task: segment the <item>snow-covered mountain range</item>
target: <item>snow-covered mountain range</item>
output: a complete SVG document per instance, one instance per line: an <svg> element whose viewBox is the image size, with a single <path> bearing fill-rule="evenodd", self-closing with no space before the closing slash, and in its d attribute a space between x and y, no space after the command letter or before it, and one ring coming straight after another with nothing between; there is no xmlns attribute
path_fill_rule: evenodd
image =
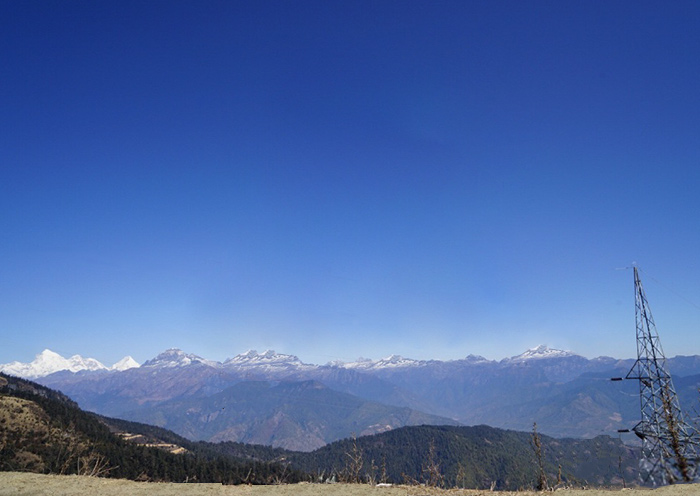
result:
<svg viewBox="0 0 700 496"><path fill-rule="evenodd" d="M297 356L277 353L273 350L267 350L262 353L250 350L221 362L214 361L192 354L186 353L179 349L171 348L140 365L130 356L125 357L109 368L94 358L87 358L77 355L66 358L48 349L38 354L32 362L26 363L15 361L5 364L0 364L0 372L29 379L44 377L60 371L78 372L85 371L122 371L137 367L156 368L170 368L185 367L199 364L221 369L238 371L253 370L260 372L302 371L315 369L320 366L302 362ZM333 361L324 366L329 367L367 371L423 367L431 363L440 363L436 360L416 360L396 355L392 355L378 360L362 359L352 362ZM505 362L522 362L536 359L578 356L570 351L551 349L543 344L516 356L504 359ZM463 360L475 363L489 363L485 357L470 355Z"/></svg>
<svg viewBox="0 0 700 496"><path fill-rule="evenodd" d="M130 355L125 357L110 367L106 366L97 360L92 358L84 358L79 355L75 355L69 358L66 358L48 349L44 349L41 353L37 354L32 362L26 363L15 361L5 364L0 365L0 371L4 373L29 379L34 379L52 374L56 372L63 371L77 372L84 371L122 371L140 366Z"/></svg>
<svg viewBox="0 0 700 496"><path fill-rule="evenodd" d="M535 421L543 433L563 437L593 437L633 426L639 421L638 386L631 381L613 382L610 377L625 377L636 360L605 357L589 359L571 352L537 346L518 355L497 361L471 355L455 360L416 360L395 355L378 360L360 359L349 363L333 362L322 365L305 364L297 356L267 351L261 353L251 350L219 363L178 349L169 349L139 366L128 358L108 368L97 361L76 356L67 359L46 349L29 364L14 362L0 367L3 372L27 377L67 395L85 409L105 415L160 425L192 439L246 441L297 449L312 449L329 441L359 433L373 433L377 425L392 428L423 423L486 424L507 429L528 430ZM680 399L690 408L696 399L700 378L700 356L682 356L667 359ZM366 412L382 412L363 423L355 421ZM298 400L292 409L290 398Z"/></svg>
<svg viewBox="0 0 700 496"><path fill-rule="evenodd" d="M554 349L550 348L545 345L539 345L538 347L532 348L517 356L506 359L507 361L516 362L521 362L529 360L533 360L553 358L559 358L577 356L575 353L568 351Z"/></svg>

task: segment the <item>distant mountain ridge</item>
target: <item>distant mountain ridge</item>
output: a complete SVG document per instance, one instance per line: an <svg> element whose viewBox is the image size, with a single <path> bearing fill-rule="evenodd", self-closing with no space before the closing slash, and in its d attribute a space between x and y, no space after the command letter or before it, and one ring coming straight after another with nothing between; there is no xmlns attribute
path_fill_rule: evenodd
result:
<svg viewBox="0 0 700 496"><path fill-rule="evenodd" d="M151 368L169 368L184 367L197 364L212 366L217 366L218 362L208 360L193 354L188 354L179 349L171 348L161 353L155 357L143 363L142 367Z"/></svg>
<svg viewBox="0 0 700 496"><path fill-rule="evenodd" d="M528 350L517 356L505 359L507 361L519 362L531 360L568 357L579 356L569 351L559 350L550 348L545 345L540 345L536 347Z"/></svg>
<svg viewBox="0 0 700 496"><path fill-rule="evenodd" d="M41 353L37 354L32 362L24 363L16 361L9 363L0 365L0 372L28 379L34 379L65 370L72 372L89 371L121 371L140 366L131 356L126 356L112 366L107 367L97 360L92 358L84 358L79 355L74 355L70 358L66 358L48 349L44 349Z"/></svg>
<svg viewBox="0 0 700 496"><path fill-rule="evenodd" d="M140 367L183 367L195 364L201 364L216 368L241 370L272 371L309 370L321 367L334 367L361 370L375 370L417 367L421 367L431 363L449 363L461 360L442 361L438 360L417 360L397 355L392 355L376 360L362 359L352 362L333 361L323 365L308 364L301 361L297 356L277 353L273 350L267 350L261 354L252 349L221 362L207 359L197 355L186 353L176 348L170 348L140 365L130 356L126 356L111 367L107 367L94 358L84 358L78 354L67 359L47 348L38 354L32 362L26 363L15 361L5 364L0 364L0 371L9 374L29 379L34 379L62 371L67 371L75 373L83 371L119 371ZM580 356L572 352L553 349L542 344L519 355L498 361L489 360L481 356L469 355L464 360L475 363L523 362L530 360Z"/></svg>
<svg viewBox="0 0 700 496"><path fill-rule="evenodd" d="M137 410L126 414L130 420L158 426L178 433L190 439L214 442L234 440L240 442L273 446L298 451L311 451L338 439L348 438L352 435L364 436L412 425L458 425L456 421L419 412L414 410L370 402L353 395L332 390L319 382L312 381L271 383L260 381L240 382L218 393L204 397L183 397L164 402L151 408Z"/></svg>
<svg viewBox="0 0 700 496"><path fill-rule="evenodd" d="M229 484L256 484L338 481L443 484L448 487L508 490L531 487L536 483L530 433L507 431L484 426L469 427L424 425L398 428L373 435L348 438L328 444L312 452L298 452L250 444L193 442L170 431L149 425L110 418L83 411L65 395L35 383L0 373L0 444L0 470L61 474L77 474L140 480ZM620 485L634 479L639 456L637 451L624 446L619 440L604 436L589 440L559 440L541 436L544 454L544 469L551 484L560 479L563 483L601 486ZM324 387L312 381L295 385L280 383L282 394L296 396L308 392L322 391ZM276 389L264 384L243 385L257 390ZM440 473L426 471L427 462L434 463ZM357 456L350 461L349 453Z"/></svg>
<svg viewBox="0 0 700 496"><path fill-rule="evenodd" d="M607 357L589 359L571 352L538 346L516 356L497 361L471 355L459 360L412 360L396 355L378 360L360 360L350 363L334 362L323 365L306 364L294 355L249 351L222 362L213 361L175 349L169 349L140 366L121 371L98 370L58 371L35 380L63 392L85 409L109 416L151 422L192 438L240 441L248 439L298 449L310 449L352 433L378 432L372 425L388 425L390 429L401 427L406 419L423 415L427 423L485 424L500 428L528 431L535 421L541 433L558 437L592 438L602 434L617 435L617 429L629 429L639 422L639 389L634 381L610 382L610 377L624 377L634 364L632 359L623 360ZM287 409L290 403L278 391L259 390L259 398L250 392L253 383L288 384L293 388L311 381L324 387L315 391L313 402L325 416L314 420L315 410L306 410L306 417L290 416ZM668 358L667 364L674 378L681 403L688 412L697 407L697 387L700 383L700 356L686 357ZM209 407L206 401L227 390L239 393L220 396L218 400L230 419L242 419L237 427L221 419L222 412ZM339 405L348 415L321 407L337 400L337 393L347 394ZM375 421L363 413L377 405L387 406ZM411 415L394 415L392 408L408 408Z"/></svg>

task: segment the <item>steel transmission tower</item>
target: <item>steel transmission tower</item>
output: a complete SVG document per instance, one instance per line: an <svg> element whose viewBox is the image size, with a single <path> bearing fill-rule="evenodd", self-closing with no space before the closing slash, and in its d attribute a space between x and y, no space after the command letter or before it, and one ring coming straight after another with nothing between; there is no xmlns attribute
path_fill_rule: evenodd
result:
<svg viewBox="0 0 700 496"><path fill-rule="evenodd" d="M641 421L632 429L642 441L642 457L640 461L640 474L645 482L651 482L653 485L694 481L698 476L698 432L685 421L671 377L666 367L666 360L656 328L636 266L634 272L637 360L625 378L639 380L641 409Z"/></svg>

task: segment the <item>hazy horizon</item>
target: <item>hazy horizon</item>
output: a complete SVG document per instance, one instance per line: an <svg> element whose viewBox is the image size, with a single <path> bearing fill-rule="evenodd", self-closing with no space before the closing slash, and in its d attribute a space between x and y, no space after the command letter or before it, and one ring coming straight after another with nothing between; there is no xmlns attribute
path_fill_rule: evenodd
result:
<svg viewBox="0 0 700 496"><path fill-rule="evenodd" d="M35 353L31 359L23 360L14 359L6 363L17 362L28 364L38 357L46 350L56 353L66 359L76 356L80 356L84 359L94 359L109 368L125 358L132 358L142 365L146 362L156 358L161 354L174 349L179 350L188 355L195 355L204 359L222 363L229 359L246 354L250 352L255 352L261 355L268 352L296 357L303 363L309 365L325 365L338 361L334 360L323 362L315 362L304 359L303 349L298 353L293 352L283 353L268 349L248 349L239 351L235 353L216 357L200 355L189 350L175 347L165 347L155 354L138 360L134 355L141 357L139 353L128 353L115 362L104 361L98 356L89 356L78 353L72 353L68 351L61 353L53 349L45 348ZM419 357L394 354L379 356L359 356L351 360L339 360L343 363L354 363L364 361L371 361L375 362L397 356L407 359L422 361L436 360L441 361L448 361L461 360L473 356L479 356L487 360L496 362L517 357L530 351L536 350L539 346L544 346L551 350L567 352L590 360L598 358L612 358L622 360L636 359L636 357L603 355L591 356L585 356L573 350L561 350L542 344L527 349L513 355L498 357L491 357L473 354L468 354L460 357L444 359L438 359L431 357ZM674 356L685 356L682 354ZM668 358L673 358L669 354Z"/></svg>

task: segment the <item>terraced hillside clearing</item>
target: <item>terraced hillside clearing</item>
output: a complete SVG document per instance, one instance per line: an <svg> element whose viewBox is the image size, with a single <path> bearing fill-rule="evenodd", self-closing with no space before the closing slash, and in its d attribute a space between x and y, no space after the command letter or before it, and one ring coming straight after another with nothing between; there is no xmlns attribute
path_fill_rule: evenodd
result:
<svg viewBox="0 0 700 496"><path fill-rule="evenodd" d="M110 496L289 496L472 496L494 494L501 496L532 496L546 494L532 491L514 492L494 492L479 490L443 490L418 486L397 486L385 487L362 484L313 484L307 483L283 485L248 485L226 486L219 484L152 483L79 476L64 476L11 472L1 472L0 477L0 496L10 495L17 496L91 496L95 495ZM666 486L652 491L645 489L604 490L600 489L560 489L555 492L561 496L643 496L647 495L660 496L681 496L700 495L700 483Z"/></svg>

